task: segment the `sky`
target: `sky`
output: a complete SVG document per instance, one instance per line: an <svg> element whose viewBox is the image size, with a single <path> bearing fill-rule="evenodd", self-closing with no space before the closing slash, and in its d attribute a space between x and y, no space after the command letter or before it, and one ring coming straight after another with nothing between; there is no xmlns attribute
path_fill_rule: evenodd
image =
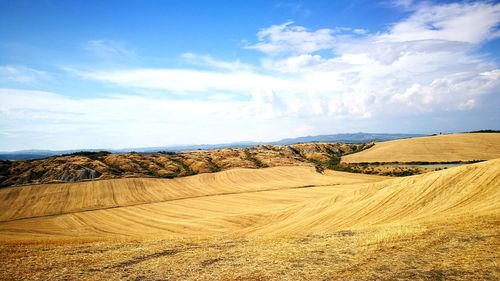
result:
<svg viewBox="0 0 500 281"><path fill-rule="evenodd" d="M78 149L152 147L182 144L211 144L241 141L270 141L299 136L355 132L408 133L457 132L483 129L500 129L500 3L496 1L415 1L409 0L347 1L166 1L112 0L102 1L0 0L0 151L32 149Z"/></svg>

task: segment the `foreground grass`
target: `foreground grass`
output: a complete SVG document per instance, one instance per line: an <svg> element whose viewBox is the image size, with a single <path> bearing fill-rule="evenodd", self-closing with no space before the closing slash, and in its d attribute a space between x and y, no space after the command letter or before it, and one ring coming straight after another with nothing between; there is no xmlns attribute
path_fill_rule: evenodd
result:
<svg viewBox="0 0 500 281"><path fill-rule="evenodd" d="M0 280L7 280L120 280L298 280L328 280L332 279L375 280L498 280L500 276L498 247L500 240L498 225L500 221L497 216L457 218L452 221L437 221L421 224L387 225L365 229L357 229L309 234L289 237L264 237L224 236L200 239L196 238L150 240L78 241L63 241L55 243L21 243L9 242L0 244Z"/></svg>

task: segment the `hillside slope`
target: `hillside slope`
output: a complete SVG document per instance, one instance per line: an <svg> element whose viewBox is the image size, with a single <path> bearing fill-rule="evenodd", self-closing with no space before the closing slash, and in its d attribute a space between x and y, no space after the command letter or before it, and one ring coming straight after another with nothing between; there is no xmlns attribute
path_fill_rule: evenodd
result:
<svg viewBox="0 0 500 281"><path fill-rule="evenodd" d="M322 174L316 172L314 168L306 166L289 166L258 169L234 169L216 173L204 174L172 179L138 178L118 179L72 183L33 185L0 189L0 221L5 221L26 218L61 214L153 203L214 195L244 193L268 190L297 188L308 186L314 186L335 185L375 181L384 179L384 177L328 171Z"/></svg>
<svg viewBox="0 0 500 281"><path fill-rule="evenodd" d="M175 237L223 234L235 234L267 236L300 234L306 232L326 232L379 225L425 222L459 217L466 215L478 216L497 214L500 202L500 159L489 161L411 177L385 180L374 183L363 183L353 184L343 178L338 185L301 188L288 188L281 190L255 190L255 186L246 188L254 192L224 193L185 199L138 205L77 212L77 208L71 213L59 215L0 222L0 238L6 239L59 238L63 237L100 239L118 237ZM53 205L50 201L41 201L31 206L28 210L40 210L42 215L48 209L42 204ZM80 202L85 196L101 198L99 192L92 195L88 190L81 195L74 197L75 202ZM239 186L248 180L243 178L239 181L229 182L229 186ZM30 211L23 214L9 214L13 218L30 216ZM261 185L266 185L266 177L262 177ZM325 185L328 181L312 179ZM260 176L256 175L251 181L257 180L256 185ZM303 176L294 171L299 178ZM9 207L3 207L8 213Z"/></svg>
<svg viewBox="0 0 500 281"><path fill-rule="evenodd" d="M446 220L452 217L494 215L499 215L500 205L500 159L496 159L485 162L409 177L385 180L380 182L360 185L351 192L333 196L297 206L276 215L257 230L257 234L285 234L305 232L316 232L333 231L342 229L365 228L376 225L395 224L405 224L438 220Z"/></svg>
<svg viewBox="0 0 500 281"><path fill-rule="evenodd" d="M337 173L322 176L308 166L309 172L278 168L255 170L230 170L239 176L234 177L226 172L189 177L169 181L188 181L176 187L190 189L190 184L213 190L216 194L160 202L83 211L0 222L0 259L7 262L0 263L0 279L7 280L213 280L498 280L498 258L500 207L500 158L412 177L381 180L377 178L352 178L362 175ZM5 194L1 201L16 203L14 210L28 203L26 209L46 211L62 203L48 200L34 201L30 197L51 196L49 192L54 186L41 185L7 188L11 191L32 188L27 194ZM62 194L70 185L79 196L71 196L66 205L78 205L77 201L93 202L90 206L99 207L93 203L110 202L98 190L113 182L128 181L128 179L95 182L103 184L90 189L82 186L90 183L60 184ZM150 183L147 178L144 189L121 198L117 195L128 188L108 189L106 193L115 194L117 202L125 202L147 191ZM341 177L334 186L294 186L305 182L326 183L330 176ZM140 199L157 198L160 194L173 192L167 185ZM220 185L239 192L217 194ZM287 177L291 180L286 187L277 184ZM266 190L269 183L280 189ZM4 206L11 217L17 216ZM15 201L15 195L27 199ZM30 215L25 209L19 214Z"/></svg>
<svg viewBox="0 0 500 281"><path fill-rule="evenodd" d="M415 161L436 162L466 161L495 159L500 157L500 133L468 133L464 134L455 134L413 138L377 143L372 147L361 152L348 155L342 157L342 162L347 163L380 162L411 162Z"/></svg>
<svg viewBox="0 0 500 281"><path fill-rule="evenodd" d="M346 154L364 149L368 145L360 144L316 143L312 144L297 144L285 146L262 145L249 148L229 149L223 149L177 153L160 152L156 153L138 153L112 154L108 152L83 152L37 160L23 161L0 161L0 186L62 182L75 182L87 180L138 177L172 178L204 173L216 172L236 168L258 168L282 166L309 166L322 164Z"/></svg>

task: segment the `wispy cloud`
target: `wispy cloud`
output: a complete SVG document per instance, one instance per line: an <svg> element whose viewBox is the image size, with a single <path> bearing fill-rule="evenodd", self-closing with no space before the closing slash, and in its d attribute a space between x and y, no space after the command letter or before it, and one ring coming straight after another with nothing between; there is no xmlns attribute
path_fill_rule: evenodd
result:
<svg viewBox="0 0 500 281"><path fill-rule="evenodd" d="M48 79L49 76L47 72L38 70L24 66L4 65L0 67L0 81L8 82L12 82L24 84L32 84L44 80Z"/></svg>
<svg viewBox="0 0 500 281"><path fill-rule="evenodd" d="M393 0L389 1L390 5L396 7L400 7L406 9L410 8L413 4L414 4L415 0Z"/></svg>
<svg viewBox="0 0 500 281"><path fill-rule="evenodd" d="M500 16L500 5L478 2L476 3L468 3L462 4L456 3L445 5L423 5L418 9L408 18L393 25L389 32L382 35L377 38L382 41L399 42L403 42L425 40L437 40L475 44L492 39L499 36L498 27Z"/></svg>
<svg viewBox="0 0 500 281"><path fill-rule="evenodd" d="M0 129L6 136L0 139L0 145L4 149L19 149L23 147L21 143L11 141L10 139L30 140L32 148L66 149L88 147L100 148L115 147L126 138L128 146L157 146L169 144L210 142L217 143L247 139L266 139L262 136L284 137L289 136L289 130L276 133L272 123L255 126L256 120L267 120L276 116L277 112L284 110L280 101L272 92L253 93L251 99L247 101L182 101L155 97L124 95L117 95L94 98L72 98L53 92L0 88L0 117L4 122L0 122ZM39 145L32 144L43 138ZM240 130L240 126L249 130Z"/></svg>
<svg viewBox="0 0 500 281"><path fill-rule="evenodd" d="M192 53L184 53L181 57L189 62L198 65L203 65L219 69L236 71L241 70L249 70L254 68L251 65L243 63L238 60L232 61L228 61L218 60L209 55L203 55Z"/></svg>
<svg viewBox="0 0 500 281"><path fill-rule="evenodd" d="M312 14L311 10L306 8L302 3L294 2L281 2L275 5L275 7L279 9L283 9L291 12L294 16L308 17Z"/></svg>
<svg viewBox="0 0 500 281"><path fill-rule="evenodd" d="M237 92L243 95L249 95L253 90L266 89L277 89L285 91L299 91L305 89L305 85L296 80L288 79L265 75L249 71L236 71L232 72L204 71L188 69L130 69L128 70L96 71L86 72L80 72L81 77L115 85L123 87L149 89L167 90L177 94L188 94L192 92L215 93L218 91L228 91Z"/></svg>
<svg viewBox="0 0 500 281"><path fill-rule="evenodd" d="M86 50L96 55L103 56L122 56L126 57L135 56L136 54L132 48L128 47L126 43L122 41L120 41L99 39L97 40L90 40L86 42L84 46Z"/></svg>

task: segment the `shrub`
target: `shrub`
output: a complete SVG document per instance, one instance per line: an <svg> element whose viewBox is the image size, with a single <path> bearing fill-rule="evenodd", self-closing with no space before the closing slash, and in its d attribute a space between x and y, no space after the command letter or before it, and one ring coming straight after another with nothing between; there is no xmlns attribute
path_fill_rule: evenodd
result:
<svg viewBox="0 0 500 281"><path fill-rule="evenodd" d="M158 151L157 153L161 154L170 155L176 155L176 152L170 151Z"/></svg>
<svg viewBox="0 0 500 281"><path fill-rule="evenodd" d="M325 172L324 171L324 167L318 164L316 164L315 167L316 172L321 173Z"/></svg>

